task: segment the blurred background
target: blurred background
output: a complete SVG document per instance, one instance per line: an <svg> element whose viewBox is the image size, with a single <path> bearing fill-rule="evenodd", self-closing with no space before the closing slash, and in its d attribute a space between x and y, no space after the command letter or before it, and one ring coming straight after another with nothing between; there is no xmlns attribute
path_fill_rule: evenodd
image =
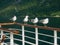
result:
<svg viewBox="0 0 60 45"><path fill-rule="evenodd" d="M17 18L16 22L23 23L23 20L26 15L30 16L29 17L29 19L34 19L32 18L38 17L39 21L41 19L43 19L47 17L49 18L49 23L46 25L52 27L60 28L60 0L0 0L0 23L9 22L11 22L10 18L11 19L15 14L17 17ZM47 41L53 42L53 38L50 38L45 36L39 35L39 39L43 39ZM53 31L51 31L39 29L39 33L50 34L48 35L53 35ZM21 27L16 25L9 25L7 26L1 26L4 28L14 28L21 29ZM27 27L25 27L25 31L26 30L30 31L35 32L33 28ZM34 35L34 34L29 35L31 34L27 32L25 32L25 35L35 38ZM50 44L44 43L39 41L39 45L48 45ZM26 40L31 42L35 43L34 40L30 39L31 40L27 40L30 38L26 38ZM21 45L22 45L22 42L15 41L15 42L20 44ZM43 24L39 23L36 25L43 26ZM21 36L19 37L20 36L16 37L16 36L14 37L22 39ZM58 44L60 44L60 39L58 39ZM58 36L60 37L60 32L58 32ZM33 25L31 22L28 22L28 24L32 24ZM31 45L29 44L25 43L27 44L25 45ZM8 39L7 41L9 41ZM22 32L21 33L22 35ZM50 39L50 40L49 41L49 39Z"/></svg>

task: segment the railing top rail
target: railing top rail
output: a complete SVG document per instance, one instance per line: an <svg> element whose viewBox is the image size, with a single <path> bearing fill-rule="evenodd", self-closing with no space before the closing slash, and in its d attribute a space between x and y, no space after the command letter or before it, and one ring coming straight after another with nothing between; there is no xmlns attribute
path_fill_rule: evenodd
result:
<svg viewBox="0 0 60 45"><path fill-rule="evenodd" d="M13 22L11 23L0 23L0 25L12 25L16 23Z"/></svg>
<svg viewBox="0 0 60 45"><path fill-rule="evenodd" d="M11 25L16 24L22 26L22 25L25 26L36 28L38 28L48 30L53 30L51 31L56 30L60 32L60 28L49 27L47 26L48 27L42 26L36 26L38 25L34 26L36 25L24 24L14 22L12 23L0 23L0 25Z"/></svg>
<svg viewBox="0 0 60 45"><path fill-rule="evenodd" d="M6 31L7 32L11 32L15 34L18 34L20 32L17 30L11 30L4 28L0 28L0 30Z"/></svg>
<svg viewBox="0 0 60 45"><path fill-rule="evenodd" d="M22 25L30 27L37 28L48 30L53 30L51 31L56 30L60 32L60 28L48 27L49 26L44 27L46 26L41 26L33 25L27 24L15 23L18 25Z"/></svg>

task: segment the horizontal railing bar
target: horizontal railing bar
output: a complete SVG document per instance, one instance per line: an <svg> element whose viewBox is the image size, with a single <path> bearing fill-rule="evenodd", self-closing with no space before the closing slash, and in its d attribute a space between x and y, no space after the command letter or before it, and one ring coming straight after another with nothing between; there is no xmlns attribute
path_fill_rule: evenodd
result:
<svg viewBox="0 0 60 45"><path fill-rule="evenodd" d="M47 41L41 40L39 38L39 41L51 44L54 44L52 43ZM24 36L32 39L35 39L33 38L28 36ZM44 35L46 34L41 34ZM30 32L31 32L31 31L30 30ZM39 34L40 34L40 33L39 32Z"/></svg>
<svg viewBox="0 0 60 45"><path fill-rule="evenodd" d="M25 32L27 32L35 34L35 32L25 30Z"/></svg>
<svg viewBox="0 0 60 45"><path fill-rule="evenodd" d="M54 44L52 43L47 41L41 40L39 40L39 41L50 44ZM15 39L13 40L21 41L23 40L19 39L13 38ZM26 40L25 42L27 42Z"/></svg>
<svg viewBox="0 0 60 45"><path fill-rule="evenodd" d="M30 44L32 45L34 45L36 44L26 41L24 42Z"/></svg>
<svg viewBox="0 0 60 45"><path fill-rule="evenodd" d="M50 37L54 37L55 36L45 34L41 33L37 33L40 35L42 35ZM34 35L35 32L25 30L26 32L33 33ZM60 37L56 37L59 39L60 39ZM21 31L21 30L20 29L20 31ZM17 35L18 35L18 34L17 33Z"/></svg>
<svg viewBox="0 0 60 45"><path fill-rule="evenodd" d="M38 39L39 41L50 44L54 44L53 43L46 41ZM25 36L26 37L34 40L36 39L28 36ZM17 39L19 41L21 39ZM13 39L15 40L16 38Z"/></svg>
<svg viewBox="0 0 60 45"><path fill-rule="evenodd" d="M25 37L33 39L34 39L36 38L28 37L30 36L25 36ZM20 35L18 34L15 35L22 36L20 33ZM10 35L8 33L5 34ZM9 39L9 36L5 36L8 37Z"/></svg>
<svg viewBox="0 0 60 45"><path fill-rule="evenodd" d="M11 32L15 34L18 34L20 32L17 30L11 30L4 28L0 28L0 30L6 31L7 32Z"/></svg>
<svg viewBox="0 0 60 45"><path fill-rule="evenodd" d="M26 24L16 23L18 22L14 22L12 23L0 23L0 25L11 25L16 24L22 26L22 25L34 28L38 28L48 30L53 30L51 31L55 30L60 32L60 28L48 27L42 26L38 26Z"/></svg>
<svg viewBox="0 0 60 45"><path fill-rule="evenodd" d="M40 35L42 35L50 37L54 37L54 36L41 33L37 33ZM35 32L25 30L25 32L33 33L34 35ZM21 29L17 29L15 30L22 31ZM60 39L60 37L56 37L59 39ZM19 35L21 34L17 34L15 35ZM11 29L12 29L12 28L11 27Z"/></svg>
<svg viewBox="0 0 60 45"><path fill-rule="evenodd" d="M40 40L39 41L50 44L55 44L47 41L41 40Z"/></svg>
<svg viewBox="0 0 60 45"><path fill-rule="evenodd" d="M50 37L55 37L53 36L41 33L37 33L40 35L42 35ZM26 30L24 31L31 33L35 33L31 31L26 31ZM15 35L19 35L21 34L17 34Z"/></svg>
<svg viewBox="0 0 60 45"><path fill-rule="evenodd" d="M13 22L11 23L0 23L0 25L12 25L16 23Z"/></svg>
<svg viewBox="0 0 60 45"><path fill-rule="evenodd" d="M35 40L35 38L27 36L25 36L25 37Z"/></svg>
<svg viewBox="0 0 60 45"><path fill-rule="evenodd" d="M55 31L60 31L60 28L48 27L42 26L38 26L26 24L16 23L6 24L8 23L4 24L5 25L9 25L16 24L22 26L22 25L34 28L38 28L46 30L53 30L51 31L57 30ZM0 30L7 31L7 32L11 32L15 33L17 31L7 30L9 29L0 28ZM42 40L38 39L39 41L50 44L54 44L54 43ZM47 34L37 33L40 35L44 35L49 37L53 37L55 36L45 35ZM25 40L26 43L31 44L33 43L26 41ZM34 38L27 36L24 37L35 39ZM4 25L2 24L0 24L0 25ZM27 32L29 32L28 30ZM59 38L58 36L57 38Z"/></svg>
<svg viewBox="0 0 60 45"><path fill-rule="evenodd" d="M50 44L54 44L52 43L47 41L41 40L39 38L39 41ZM30 38L35 40L36 39L28 36L26 36L24 37ZM59 36L58 38L60 38Z"/></svg>
<svg viewBox="0 0 60 45"><path fill-rule="evenodd" d="M60 39L60 37L56 37L59 39Z"/></svg>
<svg viewBox="0 0 60 45"><path fill-rule="evenodd" d="M54 37L54 36L41 33L37 33L40 35L42 35L50 37ZM33 33L34 35L35 32L25 30L26 32ZM18 35L22 36L23 35L17 34L14 35ZM60 39L60 37L56 37L59 39ZM0 33L0 35L1 35L1 34ZM7 35L8 35L8 34L7 33Z"/></svg>
<svg viewBox="0 0 60 45"><path fill-rule="evenodd" d="M39 41L50 44L54 44L52 43L47 41L41 40L39 38ZM23 40L14 38L14 40L21 41ZM31 37L30 37L28 38L35 39ZM26 37L28 37L27 35ZM8 38L7 37L7 39L8 39ZM26 42L26 41L25 40L25 42Z"/></svg>
<svg viewBox="0 0 60 45"><path fill-rule="evenodd" d="M5 33L3 34L10 35L9 33Z"/></svg>
<svg viewBox="0 0 60 45"><path fill-rule="evenodd" d="M16 34L14 35L23 36L20 34ZM9 33L5 33L3 34L10 35Z"/></svg>
<svg viewBox="0 0 60 45"><path fill-rule="evenodd" d="M37 33L40 35L42 35L50 37L54 37L55 36L45 34L41 33Z"/></svg>
<svg viewBox="0 0 60 45"><path fill-rule="evenodd" d="M14 40L21 41L23 40L15 38L14 39Z"/></svg>
<svg viewBox="0 0 60 45"><path fill-rule="evenodd" d="M42 35L50 37L54 37L55 36L45 34L41 33L39 33L37 34ZM25 32L27 32L35 34L35 32L25 30ZM21 31L23 30L18 30ZM17 33L17 35L18 35L18 34Z"/></svg>
<svg viewBox="0 0 60 45"><path fill-rule="evenodd" d="M49 44L53 44L53 43L46 41L38 39L38 41L44 42ZM36 39L28 36L26 36L24 37L30 38L35 40Z"/></svg>
<svg viewBox="0 0 60 45"><path fill-rule="evenodd" d="M7 36L5 37L9 38L11 37Z"/></svg>
<svg viewBox="0 0 60 45"><path fill-rule="evenodd" d="M6 42L8 43L4 42L9 45L10 45L10 42ZM14 43L14 45L18 45L20 44Z"/></svg>
<svg viewBox="0 0 60 45"><path fill-rule="evenodd" d="M50 37L54 37L55 36L45 34L41 33L37 33L40 35L42 35ZM35 34L35 32L24 30L27 32Z"/></svg>
<svg viewBox="0 0 60 45"><path fill-rule="evenodd" d="M26 41L24 42L26 43L31 44L35 44L27 41ZM23 40L19 39L14 38L14 40L22 41Z"/></svg>
<svg viewBox="0 0 60 45"><path fill-rule="evenodd" d="M45 26L47 27L43 26L38 26L26 24L16 23L18 25L22 26L23 25L28 27L37 28L48 30L53 30L51 31L55 30L60 31L60 28L49 27Z"/></svg>
<svg viewBox="0 0 60 45"><path fill-rule="evenodd" d="M34 39L36 38L28 37L30 36L25 36L25 37L33 39ZM22 36L21 34L17 34L15 35ZM5 34L10 35L8 33ZM9 36L8 35L8 37L9 37Z"/></svg>

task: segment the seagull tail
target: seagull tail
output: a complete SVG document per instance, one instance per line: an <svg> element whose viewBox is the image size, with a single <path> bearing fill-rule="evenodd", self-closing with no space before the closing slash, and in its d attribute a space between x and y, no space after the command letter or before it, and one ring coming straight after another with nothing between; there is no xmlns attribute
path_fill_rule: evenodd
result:
<svg viewBox="0 0 60 45"><path fill-rule="evenodd" d="M32 22L34 22L34 19L29 20Z"/></svg>
<svg viewBox="0 0 60 45"><path fill-rule="evenodd" d="M40 23L44 22L42 21L44 20L39 20Z"/></svg>
<svg viewBox="0 0 60 45"><path fill-rule="evenodd" d="M9 19L9 20L13 20L11 19L13 18Z"/></svg>

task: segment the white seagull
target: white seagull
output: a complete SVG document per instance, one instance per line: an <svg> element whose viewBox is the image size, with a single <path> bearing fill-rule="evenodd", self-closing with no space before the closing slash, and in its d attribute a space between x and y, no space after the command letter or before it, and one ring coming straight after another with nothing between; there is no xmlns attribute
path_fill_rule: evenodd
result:
<svg viewBox="0 0 60 45"><path fill-rule="evenodd" d="M14 23L17 19L17 17L15 16L12 17L14 18L11 19Z"/></svg>
<svg viewBox="0 0 60 45"><path fill-rule="evenodd" d="M28 21L28 17L30 16L26 15L23 21L25 22L23 23L27 23Z"/></svg>
<svg viewBox="0 0 60 45"><path fill-rule="evenodd" d="M44 24L45 27L47 23L48 25L49 19L47 18L45 19L40 20L41 23Z"/></svg>
<svg viewBox="0 0 60 45"><path fill-rule="evenodd" d="M36 16L36 18L31 20L31 22L35 24L35 26L37 22L38 24L38 18Z"/></svg>

